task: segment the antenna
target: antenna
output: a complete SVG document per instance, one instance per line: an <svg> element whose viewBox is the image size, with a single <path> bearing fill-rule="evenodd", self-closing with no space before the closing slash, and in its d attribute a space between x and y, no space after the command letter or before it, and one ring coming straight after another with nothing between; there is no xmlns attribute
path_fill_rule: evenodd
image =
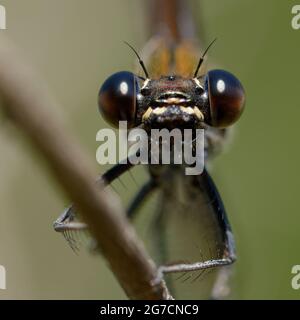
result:
<svg viewBox="0 0 300 320"><path fill-rule="evenodd" d="M217 39L216 37L209 45L205 51L204 52L199 61L196 69L194 74L194 78L196 78L198 74L200 68L204 60L204 58L206 54L210 48L214 43Z"/></svg>
<svg viewBox="0 0 300 320"><path fill-rule="evenodd" d="M137 57L139 61L139 63L141 66L144 72L147 79L149 79L149 75L146 68L144 63L143 60L142 60L137 52L128 42L124 41L125 44L131 48Z"/></svg>

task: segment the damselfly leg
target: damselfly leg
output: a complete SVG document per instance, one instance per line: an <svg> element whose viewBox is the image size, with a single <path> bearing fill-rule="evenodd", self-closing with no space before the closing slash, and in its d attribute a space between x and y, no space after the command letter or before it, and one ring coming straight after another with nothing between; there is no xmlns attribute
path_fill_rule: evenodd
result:
<svg viewBox="0 0 300 320"><path fill-rule="evenodd" d="M74 252L78 252L78 245L75 238L74 234L81 231L86 231L87 227L85 223L81 222L80 221L75 208L73 204L66 208L64 212L57 218L53 224L54 230L63 234L68 243ZM124 173L131 169L133 165L131 163L129 158L122 163L118 164L114 166L96 180L96 183L102 188L111 184L114 180L118 178Z"/></svg>

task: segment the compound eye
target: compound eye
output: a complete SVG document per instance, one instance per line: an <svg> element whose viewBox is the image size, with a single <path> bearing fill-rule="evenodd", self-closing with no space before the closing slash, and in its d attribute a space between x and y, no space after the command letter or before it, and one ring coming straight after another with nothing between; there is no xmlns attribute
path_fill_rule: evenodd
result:
<svg viewBox="0 0 300 320"><path fill-rule="evenodd" d="M205 80L205 90L208 94L209 106L210 112L210 116L207 122L210 125L216 127L223 128L231 125L238 120L242 113L244 108L245 100L245 93L241 83L234 75L226 71L222 70L212 70L207 73Z"/></svg>
<svg viewBox="0 0 300 320"><path fill-rule="evenodd" d="M128 121L128 127L134 126L135 118L136 114L137 96L139 92L139 86L137 77L133 73L124 71L113 74L109 77L103 84L100 89L98 97L98 104L99 110L105 120L113 126L118 127L120 121Z"/></svg>

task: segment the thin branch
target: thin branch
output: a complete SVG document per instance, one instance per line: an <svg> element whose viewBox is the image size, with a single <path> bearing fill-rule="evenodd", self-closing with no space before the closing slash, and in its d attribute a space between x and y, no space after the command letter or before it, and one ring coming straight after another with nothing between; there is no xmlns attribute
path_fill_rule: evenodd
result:
<svg viewBox="0 0 300 320"><path fill-rule="evenodd" d="M134 299L171 299L163 280L157 281L157 269L153 262L146 252L142 244L137 237L133 228L127 220L118 199L107 191L99 190L94 183L96 172L93 168L93 164L87 158L85 154L67 132L61 119L53 111L60 108L49 94L47 89L33 72L31 68L18 57L13 46L1 37L0 52L0 95L2 99L1 106L12 122L26 134L37 151L44 156L45 161L68 197L72 200L84 219L97 243L102 254L106 259L110 267L129 298Z"/></svg>

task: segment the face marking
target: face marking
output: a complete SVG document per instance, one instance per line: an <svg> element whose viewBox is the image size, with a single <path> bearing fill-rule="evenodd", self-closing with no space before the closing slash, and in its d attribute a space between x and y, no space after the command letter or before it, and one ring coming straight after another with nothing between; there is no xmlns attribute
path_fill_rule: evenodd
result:
<svg viewBox="0 0 300 320"><path fill-rule="evenodd" d="M200 121L204 121L204 117L203 113L199 110L199 108L195 106L194 109L193 108L195 114Z"/></svg>
<svg viewBox="0 0 300 320"><path fill-rule="evenodd" d="M151 107L149 107L144 114L142 118L142 121L144 121L148 119L151 114L153 110Z"/></svg>
<svg viewBox="0 0 300 320"><path fill-rule="evenodd" d="M155 108L153 111L154 114L159 115L160 115L167 111L167 107L162 107L158 108Z"/></svg>
<svg viewBox="0 0 300 320"><path fill-rule="evenodd" d="M201 88L202 89L204 89L200 82L197 78L194 78L193 80L197 86Z"/></svg>
<svg viewBox="0 0 300 320"><path fill-rule="evenodd" d="M188 97L188 95L180 91L167 91L163 93L162 96L162 97L167 96L179 96Z"/></svg>
<svg viewBox="0 0 300 320"><path fill-rule="evenodd" d="M184 99L179 98L173 97L171 98L160 100L160 102L168 104L177 104L187 101Z"/></svg>
<svg viewBox="0 0 300 320"><path fill-rule="evenodd" d="M185 107L181 106L180 108L182 112L183 111L184 113L193 114L194 114L194 110L190 107Z"/></svg>
<svg viewBox="0 0 300 320"><path fill-rule="evenodd" d="M141 90L147 87L147 86L150 81L150 79L146 79L144 82L142 88L141 86Z"/></svg>
<svg viewBox="0 0 300 320"><path fill-rule="evenodd" d="M185 114L194 115L198 118L199 121L204 121L204 116L202 112L200 111L198 107L189 107L179 106L180 110ZM161 115L168 111L168 107L158 107L154 109L153 109L150 107L149 107L144 114L142 118L142 120L143 122L149 119L150 115L154 114L157 115Z"/></svg>
<svg viewBox="0 0 300 320"><path fill-rule="evenodd" d="M171 104L176 105L185 104L190 102L191 100L188 95L182 92L176 91L167 91L161 95L155 100L157 103L171 105Z"/></svg>

